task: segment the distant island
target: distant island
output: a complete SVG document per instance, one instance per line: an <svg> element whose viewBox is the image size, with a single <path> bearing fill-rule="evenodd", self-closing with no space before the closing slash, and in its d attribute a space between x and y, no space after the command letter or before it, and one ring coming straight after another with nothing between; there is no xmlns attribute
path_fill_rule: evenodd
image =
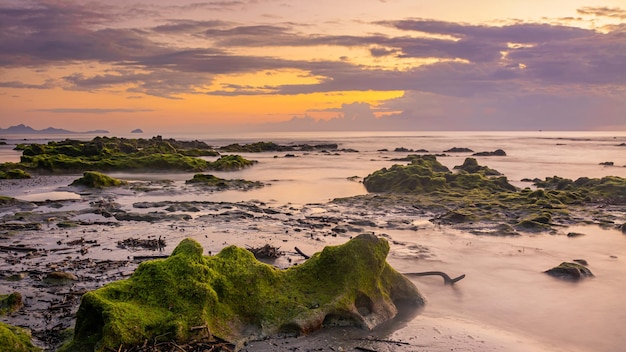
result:
<svg viewBox="0 0 626 352"><path fill-rule="evenodd" d="M23 124L18 125L9 127L5 129L0 128L0 134L107 134L110 132L106 130L96 130L79 132L62 129L50 127L41 130L37 130Z"/></svg>
<svg viewBox="0 0 626 352"><path fill-rule="evenodd" d="M139 128L132 130L131 133L143 133L143 130Z"/></svg>

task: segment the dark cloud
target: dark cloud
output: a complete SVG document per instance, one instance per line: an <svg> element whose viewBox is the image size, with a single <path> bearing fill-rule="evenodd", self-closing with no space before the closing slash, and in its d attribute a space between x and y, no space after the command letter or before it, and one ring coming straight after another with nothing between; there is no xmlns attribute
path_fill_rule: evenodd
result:
<svg viewBox="0 0 626 352"><path fill-rule="evenodd" d="M600 7L584 7L576 11L582 15L591 15L601 17L605 17L621 19L626 19L626 10L620 8Z"/></svg>
<svg viewBox="0 0 626 352"><path fill-rule="evenodd" d="M124 28L118 25L121 18L149 9L136 8L134 12L104 5L49 1L30 1L21 6L0 5L0 65L6 68L60 66L76 63L103 63L112 68L101 74L78 72L37 84L14 81L1 82L0 87L39 89L58 87L66 89L94 91L130 86L126 91L174 99L180 94L201 92L214 81L216 75L250 73L268 70L295 69L320 79L319 83L307 84L263 85L227 84L209 94L219 95L298 94L341 91L382 91L397 90L435 94L456 99L500 95L505 96L546 87L565 90L567 86L585 87L592 92L596 86L623 86L626 81L626 26L614 25L607 33L568 26L519 22L501 26L478 25L421 19L375 22L405 33L395 36L379 34L349 35L326 35L300 31L306 24L291 23L243 25L216 19L197 21L186 19L162 19L163 24L145 28ZM436 63L403 70L391 70L351 63L350 58L319 60L292 60L270 56L246 55L246 47L308 47L320 45L367 49L373 59L384 57L403 59L439 59ZM210 1L170 7L169 11L232 9L246 5L240 1ZM624 12L618 8L581 8L580 14L621 18ZM185 42L163 41L162 36L169 38L192 37L201 43L192 48Z"/></svg>

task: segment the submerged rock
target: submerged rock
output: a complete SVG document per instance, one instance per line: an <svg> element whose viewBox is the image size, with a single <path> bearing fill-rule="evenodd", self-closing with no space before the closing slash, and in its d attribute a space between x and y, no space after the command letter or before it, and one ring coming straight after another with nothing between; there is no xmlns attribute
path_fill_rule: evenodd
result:
<svg viewBox="0 0 626 352"><path fill-rule="evenodd" d="M307 333L332 324L346 324L371 329L394 317L398 312L396 302L408 303L417 308L424 304L424 299L415 286L386 262L389 246L387 241L370 234L363 234L340 246L329 246L300 265L284 270L259 262L250 251L233 246L226 247L216 256L202 256L203 248L192 239L184 239L167 259L143 262L129 279L114 282L84 295L77 316L74 339L64 350L68 351L93 350L101 351L142 344L147 340L163 339L183 342L198 337L198 331L193 327L206 326L211 335L232 342L241 343L247 340L282 333Z"/></svg>
<svg viewBox="0 0 626 352"><path fill-rule="evenodd" d="M556 278L567 280L577 281L585 278L594 276L592 272L585 266L579 263L563 262L558 266L548 270L544 272Z"/></svg>

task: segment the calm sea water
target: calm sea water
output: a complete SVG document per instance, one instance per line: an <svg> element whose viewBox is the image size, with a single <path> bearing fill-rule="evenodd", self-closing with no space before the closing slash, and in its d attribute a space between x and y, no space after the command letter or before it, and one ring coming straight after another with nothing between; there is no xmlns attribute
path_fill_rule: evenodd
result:
<svg viewBox="0 0 626 352"><path fill-rule="evenodd" d="M479 330L519 336L520 341L537 341L537 345L521 346L520 351L619 351L626 347L626 299L626 236L614 229L602 229L596 226L581 226L561 229L558 235L540 234L511 237L477 236L448 228L431 225L426 221L418 231L384 231L403 246L393 245L388 261L401 272L442 270L454 275L465 273L468 277L453 287L443 286L437 278L422 278L413 280L430 301L422 315L389 335L390 339L409 336L416 331L433 330L423 326L424 322L439 322L439 330L449 322L458 327L458 334L480 338ZM359 152L322 153L318 152L295 152L296 158L286 158L284 153L243 154L246 158L258 160L258 164L246 170L216 174L221 177L262 181L271 184L261 189L247 192L230 191L206 195L185 194L167 199L230 201L258 200L275 205L299 205L325 202L334 198L365 194L366 190L358 181L372 172L395 163L391 159L408 154L394 152L394 148L423 149L435 155L453 147L469 148L476 152L504 150L508 156L477 157L480 164L499 170L514 184L521 187L529 186L521 179L559 176L574 179L581 177L626 176L626 145L626 132L391 132L309 133L217 134L162 135L166 138L202 140L213 146L261 141L271 141L281 144L307 144L338 143L340 149L352 149ZM576 284L559 281L540 273L562 262L580 258L588 260L596 278ZM0 162L19 161L19 154L11 149L31 136L4 136L8 145L0 147ZM113 175L130 180L171 179L180 182L190 178L189 174L118 174ZM472 153L449 154L437 159L450 168L461 163ZM431 258L418 258L411 253L411 245L428 247ZM127 195L119 202L150 201L159 197ZM48 139L63 139L69 136L44 136L30 141L44 142ZM571 230L588 234L574 239L564 235ZM498 346L486 344L484 351L506 351ZM442 342L441 350L449 350L450 342ZM94 136L70 136L89 140ZM599 165L605 162L613 162L614 166Z"/></svg>

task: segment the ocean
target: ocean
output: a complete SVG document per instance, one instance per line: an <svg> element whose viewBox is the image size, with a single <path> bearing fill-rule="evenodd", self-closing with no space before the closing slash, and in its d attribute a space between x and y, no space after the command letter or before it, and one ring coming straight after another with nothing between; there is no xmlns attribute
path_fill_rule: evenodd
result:
<svg viewBox="0 0 626 352"><path fill-rule="evenodd" d="M614 227L582 224L558 229L556 233L538 233L512 237L480 236L450 227L436 225L417 214L407 219L416 226L412 230L387 228L370 230L391 240L393 244L387 261L400 272L439 270L454 276L466 274L466 278L452 287L442 285L440 278L430 277L412 279L429 301L422 312L385 333L387 339L408 340L428 351L468 350L479 351L617 351L626 346L626 299L626 236ZM161 135L165 138L200 140L217 147L235 143L270 141L280 144L312 144L337 143L341 152L289 152L294 158L276 152L243 154L246 158L259 161L254 167L234 172L215 172L215 176L265 182L269 186L249 191L230 191L210 193L153 194L119 193L115 201L123 204L164 200L173 201L258 202L277 207L291 207L294 212L329 212L322 205L336 198L367 194L361 180L374 171L400 162L391 160L412 153L393 151L397 148L428 151L414 154L447 154L437 159L450 168L463 163L472 153L445 153L450 147L468 148L476 152L504 150L507 156L476 157L478 163L500 171L517 187L531 187L531 183L521 180L557 176L573 179L580 177L626 176L626 132L321 132L214 135L210 134ZM246 224L206 225L171 238L193 237L215 252L225 245L281 238L283 246L291 234L276 234L276 220L257 219L254 225ZM585 258L596 277L577 283L560 281L541 273L562 262ZM94 136L3 136L8 145L0 146L0 162L19 161L19 153L12 150L16 143L73 138L90 139ZM29 189L1 187L0 194L30 200L69 196L67 189L58 190L53 186ZM114 173L110 175L132 181L160 180L166 179L181 183L190 178L190 174L170 173ZM155 233L153 228L134 227L129 230L110 230L106 236L116 239L115 231L127 234ZM308 251L319 250L326 242L307 242L301 245ZM219 241L204 238L212 232L226 234ZM616 223L626 223L626 212L616 213ZM586 234L575 239L565 235L571 231ZM51 235L50 241L65 237L63 232ZM132 138L153 136L127 135Z"/></svg>

